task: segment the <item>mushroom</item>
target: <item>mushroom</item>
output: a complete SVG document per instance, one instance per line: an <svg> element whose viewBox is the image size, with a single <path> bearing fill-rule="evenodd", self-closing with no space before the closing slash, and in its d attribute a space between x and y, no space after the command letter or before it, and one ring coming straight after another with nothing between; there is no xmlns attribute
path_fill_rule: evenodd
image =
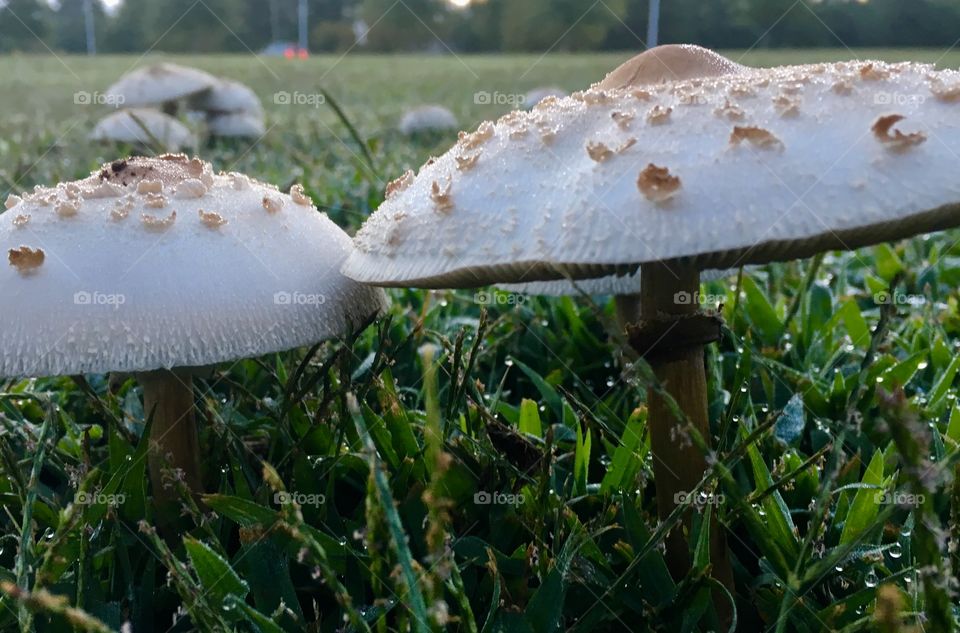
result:
<svg viewBox="0 0 960 633"><path fill-rule="evenodd" d="M740 73L749 69L708 49L694 45L663 45L648 50L632 58L608 74L598 87L605 90L629 88L642 85L659 84L670 82Z"/></svg>
<svg viewBox="0 0 960 633"><path fill-rule="evenodd" d="M219 114L211 116L208 120L208 130L211 136L229 138L261 138L266 132L263 118L254 114L244 113L237 113Z"/></svg>
<svg viewBox="0 0 960 633"><path fill-rule="evenodd" d="M218 78L212 87L198 94L191 102L192 108L214 114L243 113L263 117L263 108L260 100L252 89L240 82L223 78Z"/></svg>
<svg viewBox="0 0 960 633"><path fill-rule="evenodd" d="M871 63L873 80L863 77L863 61L763 69L736 68L732 73L718 74L733 66L697 49L681 49L716 62L718 75L670 81L685 74L682 58L666 64L662 82L635 87L635 59L590 90L543 103L534 112L514 112L487 126L491 133L468 153L480 155L470 170L459 170L457 158L467 152L463 140L393 192L358 233L343 272L351 278L374 285L446 288L569 278L586 279L640 271L639 317L628 333L632 345L644 356L692 426L709 439L703 346L719 337L721 322L691 299L699 288L700 270L791 260L834 249L845 250L950 227L960 223L960 185L943 172L956 162L953 148L960 146L957 103L932 98L889 104L888 94L930 95L937 86L956 84L960 74L919 64ZM692 490L707 465L699 449L676 442L686 433L664 400L652 389L648 394L649 419L660 515L673 510L677 493ZM598 163L586 149L599 143L618 148L633 138L631 147ZM774 99L787 92L800 103L797 116L782 118ZM448 209L440 215L430 193L435 183L447 183ZM643 118L654 107L673 110L669 121L654 127ZM743 111L743 121L735 122L715 113L729 104ZM615 113L635 117L626 129L616 121ZM835 84L850 83L854 89L837 93Z"/></svg>
<svg viewBox="0 0 960 633"><path fill-rule="evenodd" d="M124 75L106 90L106 94L123 107L161 106L168 114L176 113L176 101L212 88L218 84L217 78L201 70L170 63L159 63L139 68Z"/></svg>
<svg viewBox="0 0 960 633"><path fill-rule="evenodd" d="M88 137L95 141L130 143L136 145L150 145L156 141L162 143L166 149L177 150L194 144L195 140L190 130L176 119L160 111L146 108L137 108L117 111L105 117L98 122Z"/></svg>
<svg viewBox="0 0 960 633"><path fill-rule="evenodd" d="M526 109L531 109L548 97L555 97L559 98L567 96L568 93L561 89L556 87L541 87L530 90L525 94L523 104Z"/></svg>
<svg viewBox="0 0 960 633"><path fill-rule="evenodd" d="M438 105L425 105L408 110L402 117L399 123L398 128L401 133L408 136L424 133L454 130L459 126L456 117L448 108Z"/></svg>
<svg viewBox="0 0 960 633"><path fill-rule="evenodd" d="M149 464L156 499L170 501L160 481L164 463L182 471L186 485L195 492L202 491L192 381L195 368L290 349L348 335L386 307L384 292L358 284L336 272L352 246L348 236L300 195L295 200L271 186L243 177L244 187L234 187L240 175L214 174L209 164L181 155L116 160L85 179L27 193L0 217L0 247L7 260L0 271L0 376L48 376L111 372L134 373L143 389L144 411L151 420ZM80 205L70 218L57 215L46 201L65 199L72 194ZM286 203L275 214L265 211L262 200L266 197ZM162 210L148 205L148 197L164 197ZM15 217L30 215L28 226L16 228Z"/></svg>

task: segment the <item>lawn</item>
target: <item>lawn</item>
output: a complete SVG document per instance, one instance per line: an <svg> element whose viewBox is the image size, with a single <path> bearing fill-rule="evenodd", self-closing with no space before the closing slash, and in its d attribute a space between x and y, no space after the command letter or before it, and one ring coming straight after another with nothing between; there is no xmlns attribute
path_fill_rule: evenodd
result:
<svg viewBox="0 0 960 633"><path fill-rule="evenodd" d="M186 494L178 537L156 533L145 469L144 415L138 383L95 376L0 381L0 630L118 630L129 621L133 631L422 631L495 632L719 630L702 553L688 578L674 583L663 564L662 541L680 520L657 521L644 401L648 373L617 347L613 306L606 301L493 294L497 301L479 301L474 291L394 291L390 315L349 340L219 366L196 390L208 496L197 506ZM718 466L704 481L691 541L712 521L722 523L732 551L737 627L745 631L890 630L949 618L960 567L959 406L955 399L960 343L960 232L947 232L869 249L760 268L707 284L706 293L719 297L726 324L722 340L707 351L710 410ZM509 110L511 99L537 86L583 89L630 55L322 57L299 61L242 56L166 58L247 82L263 99L270 129L261 143L213 142L193 151L220 167L286 187L300 181L320 208L351 233L381 201L386 182L449 147L456 134L406 139L394 129L403 109L425 103L446 104L466 129ZM162 57L0 57L0 190L5 194L83 176L125 150L87 143L85 134L109 106L78 103L77 94L96 95L127 69ZM870 56L960 66L960 52L819 50L799 52L750 51L740 61L759 66Z"/></svg>

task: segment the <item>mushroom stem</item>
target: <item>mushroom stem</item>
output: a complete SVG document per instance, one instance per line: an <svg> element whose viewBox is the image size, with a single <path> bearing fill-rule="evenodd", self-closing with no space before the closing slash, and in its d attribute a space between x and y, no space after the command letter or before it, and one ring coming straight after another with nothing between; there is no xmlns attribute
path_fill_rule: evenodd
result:
<svg viewBox="0 0 960 633"><path fill-rule="evenodd" d="M641 294L628 294L624 295L617 295L614 300L617 323L621 331L626 329L629 325L635 324L641 320L640 308Z"/></svg>
<svg viewBox="0 0 960 633"><path fill-rule="evenodd" d="M148 458L150 476L156 501L161 504L174 502L178 497L175 489L164 486L163 470L170 468L181 471L185 485L196 494L202 491L200 472L199 443L194 411L193 379L191 373L172 370L157 370L138 374L138 379L143 389L145 418L152 420L149 437Z"/></svg>
<svg viewBox="0 0 960 633"><path fill-rule="evenodd" d="M699 315L700 272L694 266L659 262L642 265L639 305L641 331L656 323L662 324L664 334L655 334L653 348L637 350L651 366L659 382L676 403L691 425L708 443L710 439L707 405L707 390L702 339L685 341L670 340L670 332L685 319ZM663 520L691 493L707 471L707 461L702 451L689 439L689 435L665 400L652 389L648 389L648 429L649 427L659 516ZM672 575L679 580L689 571L689 547L684 532L689 532L692 514L689 510L684 516L685 530L673 530L666 539L666 561ZM714 512L711 537L712 574L726 586L732 588L733 582L725 538ZM714 597L719 612L729 612L728 600Z"/></svg>

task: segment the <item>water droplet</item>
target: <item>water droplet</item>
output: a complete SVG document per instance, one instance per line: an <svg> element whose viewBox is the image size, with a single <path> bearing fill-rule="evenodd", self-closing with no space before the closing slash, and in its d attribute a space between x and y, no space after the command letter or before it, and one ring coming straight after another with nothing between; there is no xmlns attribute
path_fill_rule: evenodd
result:
<svg viewBox="0 0 960 633"><path fill-rule="evenodd" d="M865 577L864 581L867 587L876 587L878 583L878 577L875 571L872 568Z"/></svg>
<svg viewBox="0 0 960 633"><path fill-rule="evenodd" d="M508 359L504 361L504 365L508 367L512 367L514 365L514 361L512 359Z"/></svg>
<svg viewBox="0 0 960 633"><path fill-rule="evenodd" d="M888 551L891 558L896 559L900 559L903 553L902 550L902 546L898 543L894 543Z"/></svg>

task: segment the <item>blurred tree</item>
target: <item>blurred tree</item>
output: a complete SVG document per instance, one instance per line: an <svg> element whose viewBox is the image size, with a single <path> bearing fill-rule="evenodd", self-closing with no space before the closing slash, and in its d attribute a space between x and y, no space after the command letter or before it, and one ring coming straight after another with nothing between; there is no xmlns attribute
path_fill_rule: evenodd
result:
<svg viewBox="0 0 960 633"><path fill-rule="evenodd" d="M0 52L22 51L27 52L39 52L54 48L55 44L51 39L52 25L52 11L48 4L39 2L35 0L6 0L0 7Z"/></svg>
<svg viewBox="0 0 960 633"><path fill-rule="evenodd" d="M455 43L449 43L449 34L454 21L449 19L449 7L445 0L405 0L401 3L394 0L363 0L360 6L359 16L371 27L368 37L367 47L372 50L389 51L418 51L431 50L440 52L454 47Z"/></svg>
<svg viewBox="0 0 960 633"><path fill-rule="evenodd" d="M56 49L71 53L86 53L86 40L84 6L84 0L60 0L60 6L52 16L52 25ZM95 31L99 45L106 31L107 17L100 2L94 2L92 6L95 18Z"/></svg>
<svg viewBox="0 0 960 633"><path fill-rule="evenodd" d="M613 0L589 5L580 0L527 0L510 4L510 9L501 15L501 33L503 49L511 51L563 51L596 49L602 45L610 29L619 24L626 13L626 0Z"/></svg>

